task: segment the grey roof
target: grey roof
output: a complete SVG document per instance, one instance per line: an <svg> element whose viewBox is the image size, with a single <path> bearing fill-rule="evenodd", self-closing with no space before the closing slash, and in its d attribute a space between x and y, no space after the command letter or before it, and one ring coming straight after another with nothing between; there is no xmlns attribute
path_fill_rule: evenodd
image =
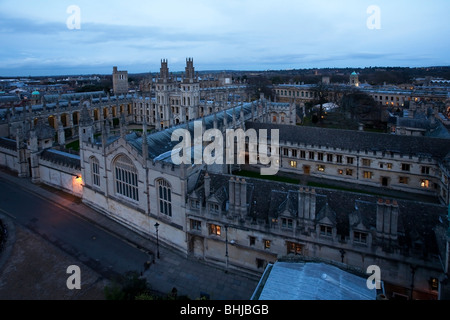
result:
<svg viewBox="0 0 450 320"><path fill-rule="evenodd" d="M306 145L311 145L332 148L340 148L344 150L394 152L406 155L429 155L440 159L445 157L450 151L450 144L447 139L433 138L429 137L415 136L392 135L380 133L346 130L321 128L301 126L292 126L251 122L246 122L246 129L252 128L256 130L267 129L269 139L271 130L279 130L279 134L280 140Z"/></svg>
<svg viewBox="0 0 450 320"><path fill-rule="evenodd" d="M17 150L17 144L15 140L7 139L9 138L0 137L0 147L1 147L12 150Z"/></svg>
<svg viewBox="0 0 450 320"><path fill-rule="evenodd" d="M350 236L350 227L355 227L360 221L369 233L376 228L376 217L378 196L335 190L315 188L316 196L316 222L326 216L330 219L336 228L338 237L343 239ZM423 243L423 256L439 254L433 229L442 222L447 226L447 207L437 204L397 199L399 213L398 224L398 248L406 252L413 247L413 234L417 231ZM248 209L246 219L252 221L265 221L268 225L271 219L276 218L287 209L294 218L298 215L298 193L301 186L286 183L246 177L247 188L252 191L247 193ZM211 193L222 188L228 188L228 182L232 175L210 173ZM203 180L200 176L194 190L203 189ZM396 199L386 198L390 200Z"/></svg>
<svg viewBox="0 0 450 320"><path fill-rule="evenodd" d="M341 269L335 266L325 263L303 262L275 262L270 268L269 273L265 281L256 288L255 293L259 290L259 297L253 296L259 300L376 300L377 291L369 289L366 284L367 279Z"/></svg>
<svg viewBox="0 0 450 320"><path fill-rule="evenodd" d="M80 156L63 152L57 150L51 149L46 149L40 155L42 159L52 162L56 164L59 164L74 168L79 170L81 169L81 165Z"/></svg>
<svg viewBox="0 0 450 320"><path fill-rule="evenodd" d="M194 136L194 122L197 121L203 122L206 130L214 128L214 119L216 118L218 130L224 130L224 118L226 117L228 124L231 124L233 120L233 112L235 112L235 118L238 123L241 117L240 113L242 108L244 115L244 121L250 119L252 110L252 103L244 103L240 105L229 109L224 112L223 111L190 121L186 123L178 125L153 133L147 135L147 141L149 154L148 157L155 160L163 160L171 163L171 159L170 155L175 146L180 143L177 141L171 141L171 138L174 131L178 129L188 129L191 135L192 140ZM131 134L126 137L127 142L141 152L142 152L142 146L143 136L141 135Z"/></svg>

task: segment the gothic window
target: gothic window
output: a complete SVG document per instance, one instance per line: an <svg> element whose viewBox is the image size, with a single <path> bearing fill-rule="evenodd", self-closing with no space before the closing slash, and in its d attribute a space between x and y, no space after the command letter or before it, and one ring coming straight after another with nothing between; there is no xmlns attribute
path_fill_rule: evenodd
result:
<svg viewBox="0 0 450 320"><path fill-rule="evenodd" d="M115 177L114 175L115 193L135 201L139 201L138 188L138 179L137 170L130 159L126 156L122 155L117 157L113 164Z"/></svg>
<svg viewBox="0 0 450 320"><path fill-rule="evenodd" d="M172 216L172 209L171 200L172 194L170 185L166 180L162 179L161 179L157 181L158 202L159 206L159 212L166 215L170 217Z"/></svg>
<svg viewBox="0 0 450 320"><path fill-rule="evenodd" d="M100 186L100 168L99 161L97 158L93 157L90 158L91 170L92 182L94 186Z"/></svg>

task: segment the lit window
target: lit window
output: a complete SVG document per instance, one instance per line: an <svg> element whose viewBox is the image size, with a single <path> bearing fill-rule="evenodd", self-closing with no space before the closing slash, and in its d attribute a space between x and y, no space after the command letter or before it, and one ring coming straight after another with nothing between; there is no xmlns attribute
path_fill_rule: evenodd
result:
<svg viewBox="0 0 450 320"><path fill-rule="evenodd" d="M287 253L298 254L302 254L303 249L303 245L297 243L291 242L286 242L287 248Z"/></svg>
<svg viewBox="0 0 450 320"><path fill-rule="evenodd" d="M166 180L162 179L161 179L157 181L157 185L159 204L159 212L168 216L172 216L171 197L171 189L170 185Z"/></svg>
<svg viewBox="0 0 450 320"><path fill-rule="evenodd" d="M422 180L421 181L421 187L424 188L430 188L431 184L430 180L424 179Z"/></svg>
<svg viewBox="0 0 450 320"><path fill-rule="evenodd" d="M408 180L409 181L408 177L402 177L404 176L400 177L399 178L399 183L402 184L408 184Z"/></svg>
<svg viewBox="0 0 450 320"><path fill-rule="evenodd" d="M391 170L393 166L392 163L387 163L387 169Z"/></svg>
<svg viewBox="0 0 450 320"><path fill-rule="evenodd" d="M221 235L221 227L217 225L213 224L210 224L209 233L210 234L211 234L219 236Z"/></svg>
<svg viewBox="0 0 450 320"><path fill-rule="evenodd" d="M367 179L372 179L373 175L373 173L369 171L364 171L363 174L364 178Z"/></svg>
<svg viewBox="0 0 450 320"><path fill-rule="evenodd" d="M297 168L297 161L290 161L290 166L294 168Z"/></svg>
<svg viewBox="0 0 450 320"><path fill-rule="evenodd" d="M121 155L115 160L114 165L114 171L115 175L114 177L115 183L116 193L127 198L137 201L139 200L138 189L138 182L137 171L131 160L127 156Z"/></svg>
<svg viewBox="0 0 450 320"><path fill-rule="evenodd" d="M317 168L318 171L323 172L325 171L325 166L323 165L318 165Z"/></svg>
<svg viewBox="0 0 450 320"><path fill-rule="evenodd" d="M352 176L353 174L353 170L351 169L346 169L346 175L348 176Z"/></svg>
<svg viewBox="0 0 450 320"><path fill-rule="evenodd" d="M343 169L338 169L338 173L339 175L343 175L344 172Z"/></svg>
<svg viewBox="0 0 450 320"><path fill-rule="evenodd" d="M264 247L265 249L269 249L271 245L271 241L269 240L264 240Z"/></svg>

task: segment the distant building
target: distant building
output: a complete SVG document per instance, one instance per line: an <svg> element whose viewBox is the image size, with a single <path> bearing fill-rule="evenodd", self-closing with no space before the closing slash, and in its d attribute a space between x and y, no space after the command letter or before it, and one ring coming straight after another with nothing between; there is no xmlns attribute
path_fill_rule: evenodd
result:
<svg viewBox="0 0 450 320"><path fill-rule="evenodd" d="M116 66L114 66L113 69L112 79L113 81L113 91L115 95L124 94L128 93L128 72L126 71L118 71L118 70Z"/></svg>
<svg viewBox="0 0 450 320"><path fill-rule="evenodd" d="M359 75L355 72L353 72L350 76L350 85L352 86L359 87L360 83L359 80Z"/></svg>

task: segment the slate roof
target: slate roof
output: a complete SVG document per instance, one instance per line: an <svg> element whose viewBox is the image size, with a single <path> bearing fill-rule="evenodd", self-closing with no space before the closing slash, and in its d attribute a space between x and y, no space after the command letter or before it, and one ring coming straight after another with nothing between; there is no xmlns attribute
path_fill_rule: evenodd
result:
<svg viewBox="0 0 450 320"><path fill-rule="evenodd" d="M12 150L17 150L17 144L15 140L7 139L9 138L0 137L0 147L1 147Z"/></svg>
<svg viewBox="0 0 450 320"><path fill-rule="evenodd" d="M338 237L344 238L350 236L350 226L356 226L360 222L366 227L369 232L376 229L376 217L378 197L370 195L334 190L315 188L316 194L316 222L326 216L336 223ZM439 254L434 228L439 225L448 226L447 208L442 205L397 199L399 213L398 224L398 248L405 253L412 247L418 236L423 243L423 254ZM247 199L249 207L246 219L252 221L264 221L268 224L272 218L276 218L287 209L293 217L297 216L298 197L299 185L285 183L252 178L245 178L252 191ZM209 173L211 184L211 193L221 188L228 188L228 182L231 175ZM203 189L203 180L200 176L197 182L196 189ZM386 201L388 198L383 197Z"/></svg>
<svg viewBox="0 0 450 320"><path fill-rule="evenodd" d="M291 126L275 124L269 124L253 122L246 122L246 129L253 129L257 130L264 129L268 129L268 139L270 139L270 132L275 129L279 130L279 134L280 140L299 144L319 146L331 148L340 148L344 150L374 151L389 152L395 152L407 155L419 155L424 154L432 156L438 159L444 158L450 151L450 144L447 139L433 138L429 137L415 136L392 135L380 133L346 130L320 128L301 126Z"/></svg>
<svg viewBox="0 0 450 320"><path fill-rule="evenodd" d="M40 157L45 160L58 164L74 168L75 169L79 170L81 169L81 165L80 156L67 153L56 150L51 149L47 149L43 151L42 152L40 156Z"/></svg>

